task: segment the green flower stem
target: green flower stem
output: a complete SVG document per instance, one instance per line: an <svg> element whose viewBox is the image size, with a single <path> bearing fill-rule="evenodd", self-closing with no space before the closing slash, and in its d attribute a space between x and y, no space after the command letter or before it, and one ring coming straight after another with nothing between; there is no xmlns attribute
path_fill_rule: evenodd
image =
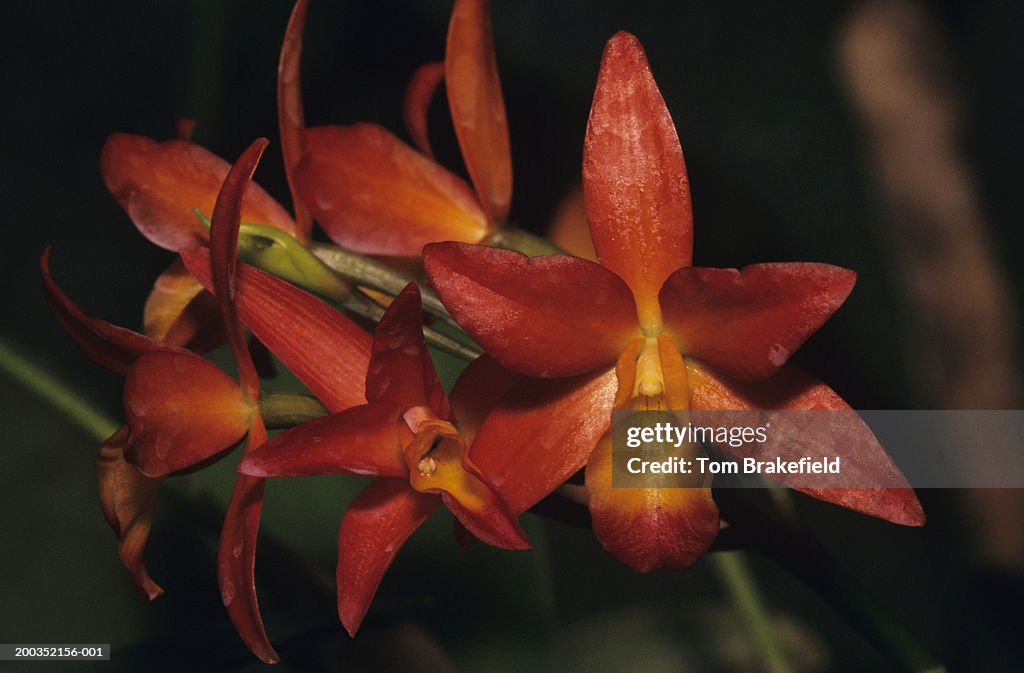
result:
<svg viewBox="0 0 1024 673"><path fill-rule="evenodd" d="M269 393L263 392L260 396L260 410L264 423L268 429L281 429L290 428L310 420L328 415L330 411L317 399L308 395L289 393Z"/></svg>
<svg viewBox="0 0 1024 673"><path fill-rule="evenodd" d="M64 383L28 360L14 349L5 338L0 337L0 371L10 379L36 395L77 426L90 437L101 442L114 433L118 426L116 422L75 392Z"/></svg>
<svg viewBox="0 0 1024 673"><path fill-rule="evenodd" d="M836 564L825 549L814 539L808 536L800 536L795 539L779 539L763 552L794 574L851 623L887 657L909 673L943 673L947 670L939 661L905 630L903 626L885 613L858 579L850 575Z"/></svg>
<svg viewBox="0 0 1024 673"><path fill-rule="evenodd" d="M472 362L482 355L482 351L475 347L468 345L428 327L424 326L423 330L425 341L431 346L467 361ZM385 310L382 306L356 288L342 303L346 309L373 322L379 322Z"/></svg>
<svg viewBox="0 0 1024 673"><path fill-rule="evenodd" d="M726 590L729 598L753 644L761 662L761 668L769 673L788 673L793 670L788 662L772 621L766 610L754 577L742 552L722 552L709 555L708 562L714 568Z"/></svg>
<svg viewBox="0 0 1024 673"><path fill-rule="evenodd" d="M496 247L518 251L530 257L563 254L569 254L547 239L520 229L499 229L483 243Z"/></svg>
<svg viewBox="0 0 1024 673"><path fill-rule="evenodd" d="M732 540L744 548L759 551L799 579L842 616L884 655L908 673L942 673L946 670L942 663L882 608L858 579L840 566L816 538L803 530L768 516L741 497L723 492L718 500L725 517L732 523L738 534L742 531L742 540Z"/></svg>
<svg viewBox="0 0 1024 673"><path fill-rule="evenodd" d="M311 243L310 251L323 263L335 272L350 281L392 296L397 296L407 284L415 279L376 260L331 244ZM421 285L420 288L424 310L451 323L452 318L432 290Z"/></svg>

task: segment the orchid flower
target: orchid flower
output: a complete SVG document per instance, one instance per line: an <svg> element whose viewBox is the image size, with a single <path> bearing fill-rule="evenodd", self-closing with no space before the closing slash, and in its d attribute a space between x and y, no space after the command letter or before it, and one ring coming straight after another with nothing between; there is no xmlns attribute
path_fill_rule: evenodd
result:
<svg viewBox="0 0 1024 673"><path fill-rule="evenodd" d="M449 240L477 243L486 239L507 217L512 193L512 173L507 124L494 50L489 3L485 0L457 0L450 19L444 63L429 63L418 70L409 84L405 104L405 119L419 152L379 125L366 123L308 128L304 134L305 152L294 170L293 184L329 237L341 246L361 253L402 257L419 257L425 243ZM427 113L432 94L444 77L453 125L473 187L434 161L427 134Z"/></svg>
<svg viewBox="0 0 1024 673"><path fill-rule="evenodd" d="M383 574L406 538L443 502L473 535L495 546L514 549L528 548L526 537L508 506L470 457L467 444L453 422L449 402L441 388L422 335L422 316L418 288L412 283L393 302L378 325L366 379L367 404L303 424L278 435L243 462L242 473L260 476L303 476L327 474L372 474L378 476L348 508L340 530L338 568L339 614L349 633L356 633Z"/></svg>
<svg viewBox="0 0 1024 673"><path fill-rule="evenodd" d="M610 409L849 409L832 389L791 367L781 369L791 354L837 310L854 286L855 273L838 267L813 263L756 264L739 270L692 267L692 219L687 174L677 134L637 38L621 31L608 42L602 61L584 145L583 184L588 222L599 264L563 255L529 259L515 252L458 243L429 244L424 251L425 267L432 285L457 321L502 365L529 376L558 377L614 370L618 383L614 404L595 406L591 412L607 419ZM719 515L709 488L611 488L611 437L607 434L575 468L585 467L594 532L610 553L638 571L689 567L707 550L719 530ZM902 524L921 525L924 515L912 490L902 489L800 489L824 500ZM865 425L856 427L851 442L868 462L887 475L896 469Z"/></svg>

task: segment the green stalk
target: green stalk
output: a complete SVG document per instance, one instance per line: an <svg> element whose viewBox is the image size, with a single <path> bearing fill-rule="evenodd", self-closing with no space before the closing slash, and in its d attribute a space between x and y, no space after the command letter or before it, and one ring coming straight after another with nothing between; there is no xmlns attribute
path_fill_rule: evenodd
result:
<svg viewBox="0 0 1024 673"><path fill-rule="evenodd" d="M547 239L523 230L512 228L508 229L499 229L484 242L495 247L518 251L530 257L564 254L568 253Z"/></svg>
<svg viewBox="0 0 1024 673"><path fill-rule="evenodd" d="M769 673L789 673L793 670L789 664L758 589L756 581L742 552L719 552L709 556L709 562L717 573L726 590L732 604L752 642L761 662L761 668Z"/></svg>
<svg viewBox="0 0 1024 673"><path fill-rule="evenodd" d="M411 282L415 279L376 260L331 244L313 243L309 247L310 251L324 264L336 273L350 281L395 297ZM434 292L421 284L420 289L424 310L451 323L452 318Z"/></svg>
<svg viewBox="0 0 1024 673"><path fill-rule="evenodd" d="M43 400L96 441L103 441L117 429L118 424L99 409L71 389L64 383L28 360L17 352L4 338L0 336L0 369L6 376Z"/></svg>
<svg viewBox="0 0 1024 673"><path fill-rule="evenodd" d="M947 670L940 661L928 650L901 624L888 615L860 581L841 566L815 537L804 531L767 515L741 497L727 497L720 502L723 512L743 539L733 541L744 548L762 553L802 582L845 619L886 657L907 673L943 673Z"/></svg>
<svg viewBox="0 0 1024 673"><path fill-rule="evenodd" d="M482 351L474 347L464 344L457 340L424 325L423 332L426 343L431 346L467 361L472 362L482 355ZM354 289L345 299L342 304L346 309L375 323L379 323L386 309L358 289Z"/></svg>
<svg viewBox="0 0 1024 673"><path fill-rule="evenodd" d="M330 411L318 400L312 396L292 393L270 393L262 392L260 396L260 412L267 429L281 429L290 428L313 419L328 415Z"/></svg>

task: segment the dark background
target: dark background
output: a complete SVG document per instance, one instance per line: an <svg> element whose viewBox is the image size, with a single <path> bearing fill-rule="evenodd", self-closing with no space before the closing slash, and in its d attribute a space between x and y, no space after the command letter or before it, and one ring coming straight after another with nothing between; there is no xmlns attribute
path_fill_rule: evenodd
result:
<svg viewBox="0 0 1024 673"><path fill-rule="evenodd" d="M818 260L856 269L860 281L849 302L797 357L857 408L925 408L935 404L926 376L915 368L906 301L884 234L885 221L865 141L838 74L835 39L851 3L531 2L494 2L496 43L509 117L515 168L514 222L541 232L564 196L578 181L583 133L604 40L624 28L640 37L680 133L694 195L697 265L736 266L759 261ZM3 100L0 110L3 212L2 279L5 300L0 337L118 418L121 381L83 359L50 318L38 288L38 255L52 243L55 278L87 312L136 329L151 282L172 257L140 237L101 183L97 160L106 135L117 130L170 138L177 117L198 119L195 140L230 160L260 134L274 141L256 178L287 204L276 134L275 72L290 2L64 2L3 4ZM706 563L682 574L634 575L612 559L583 531L527 516L538 553L516 555L478 548L460 553L450 541L450 522L439 516L400 555L358 640L351 642L333 617L333 587L308 588L309 567L333 575L335 532L344 504L362 482L327 478L270 485L264 530L310 560L259 560L261 598L271 637L285 659L279 670L425 670L500 671L546 670L635 671L737 670L745 667L743 638ZM234 460L174 484L161 506L149 554L151 571L168 593L150 606L135 596L98 509L93 472L95 443L13 382L0 379L0 642L110 642L115 659L101 670L256 669L219 605L212 554ZM800 499L801 507L847 566L863 578L892 613L959 670L1020 670L1019 618L999 611L1020 597L1019 575L990 567L977 553L978 528L956 491L923 494L931 523L923 530L904 530ZM1024 117L1020 4L986 0L927 4L951 66L946 74L965 111L962 148L1016 314L1021 314L1021 121ZM448 2L313 2L310 11L303 68L308 124L376 121L400 133L403 86L417 64L442 58ZM887 670L888 664L848 625L787 574L755 558L755 568L794 648L813 670ZM443 161L461 171L442 98L432 107L433 137Z"/></svg>

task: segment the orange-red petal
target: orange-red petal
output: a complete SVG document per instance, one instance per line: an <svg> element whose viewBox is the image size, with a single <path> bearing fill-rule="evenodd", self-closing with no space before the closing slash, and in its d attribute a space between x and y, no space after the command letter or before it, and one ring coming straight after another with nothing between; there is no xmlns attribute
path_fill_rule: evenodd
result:
<svg viewBox="0 0 1024 673"><path fill-rule="evenodd" d="M452 415L457 425L461 436L468 446L472 446L475 437L480 427L490 412L514 386L524 377L501 366L491 356L484 354L471 363L460 375L453 387L450 399Z"/></svg>
<svg viewBox="0 0 1024 673"><path fill-rule="evenodd" d="M160 143L143 136L117 133L108 137L101 154L101 171L105 184L142 234L156 245L173 251L203 243L207 238L207 232L193 211L195 207L207 215L211 214L218 193L230 167L226 162L200 146L181 140L172 140ZM284 209L261 188L254 186L243 214L243 220L274 227L295 235L297 231L294 222Z"/></svg>
<svg viewBox="0 0 1024 673"><path fill-rule="evenodd" d="M144 552L150 531L156 505L156 501L162 479L152 479L141 474L135 467L124 460L123 453L129 437L129 429L124 425L102 444L96 462L100 499L105 518L118 538L118 550L120 558L140 592L151 601L163 593L163 589L151 579L145 564Z"/></svg>
<svg viewBox="0 0 1024 673"><path fill-rule="evenodd" d="M435 372L434 366L424 340L422 308L418 285L410 282L391 303L379 322L374 334L373 349L366 381L366 396L368 401L387 400L403 410L419 406L429 406L439 418L445 419L450 416L449 404Z"/></svg>
<svg viewBox="0 0 1024 673"><path fill-rule="evenodd" d="M337 569L338 609L341 621L350 635L355 636L371 603L383 576L401 547L409 537L441 503L441 499L435 495L419 493L410 488L406 480L379 478L367 486L348 507L342 522L338 545L339 560Z"/></svg>
<svg viewBox="0 0 1024 673"><path fill-rule="evenodd" d="M681 570L691 566L708 550L719 530L718 509L712 498L710 489L698 487L658 488L629 488L612 486L612 442L610 432L598 442L586 467L586 484L595 535L608 552L637 572L645 573L661 568Z"/></svg>
<svg viewBox="0 0 1024 673"><path fill-rule="evenodd" d="M139 356L127 374L124 401L127 421L131 429L131 445L125 456L147 476L158 477L189 468L203 462L230 447L247 433L253 410L234 380L213 364L189 352L160 351Z"/></svg>
<svg viewBox="0 0 1024 673"><path fill-rule="evenodd" d="M49 260L50 250L48 246L41 255L40 262L44 296L51 311L59 324L89 359L103 367L121 374L127 373L134 361L142 354L167 348L166 346L150 338L85 314L57 286L50 273Z"/></svg>
<svg viewBox="0 0 1024 673"><path fill-rule="evenodd" d="M236 629L250 650L265 663L275 663L280 659L268 640L259 610L255 587L255 559L265 479L239 474L236 478L219 539L217 559L219 584L222 601ZM266 431L258 414L254 419L247 443L247 450L260 445L266 440Z"/></svg>
<svg viewBox="0 0 1024 673"><path fill-rule="evenodd" d="M465 405L465 397L492 396L492 407L476 432L469 454L474 465L501 494L513 512L523 512L549 494L585 465L595 444L608 428L616 387L615 373L611 369L600 373L551 381L524 377L496 383L505 392L499 396L487 391L487 381L480 374L493 369L493 365L478 365L479 359L462 374L472 384L460 382L453 391L453 406L457 411Z"/></svg>
<svg viewBox="0 0 1024 673"><path fill-rule="evenodd" d="M477 243L488 231L487 219L468 186L459 178L406 144L382 127L366 123L349 126L315 127L306 130L307 151L295 172L295 180L301 196L330 238L343 247L367 254L418 257L426 243L451 240Z"/></svg>
<svg viewBox="0 0 1024 673"><path fill-rule="evenodd" d="M235 288L238 238L244 202L256 168L269 142L261 137L253 142L232 166L219 192L211 220L211 274L215 293L227 333L241 388L248 400L256 403L259 393L259 379L245 341L244 330L239 319L235 299Z"/></svg>
<svg viewBox="0 0 1024 673"><path fill-rule="evenodd" d="M646 329L658 327L657 293L670 273L692 262L692 218L689 189L682 151L673 122L658 89L639 41L632 35L621 31L609 40L603 56L584 146L583 173L584 198L592 237L599 261L624 279L636 296L641 322Z"/></svg>
<svg viewBox="0 0 1024 673"><path fill-rule="evenodd" d="M482 203L493 221L503 221L508 215L512 192L512 170L508 128L495 54L491 22L490 4L488 0L456 0L449 24L445 63L445 80L453 123L467 169Z"/></svg>
<svg viewBox="0 0 1024 673"><path fill-rule="evenodd" d="M365 381L371 350L371 337L348 318L318 298L276 277L244 264L239 264L235 298L240 317L253 333L333 412L365 403ZM208 251L203 248L180 253L186 266L207 289L212 289Z"/></svg>
<svg viewBox="0 0 1024 673"><path fill-rule="evenodd" d="M597 264L569 256L549 256L530 259L517 252L481 246L449 243L428 246L424 251L424 263L430 281L445 305L463 328L503 365L515 371L532 376L552 377L576 375L610 366L637 330L635 307L629 290L619 277Z"/></svg>
<svg viewBox="0 0 1024 673"><path fill-rule="evenodd" d="M402 452L400 429L403 425L401 410L390 402L384 401L353 407L332 415L308 421L275 436L246 456L239 468L241 473L262 477L291 477L334 474L372 475L390 477L407 477L408 471Z"/></svg>
<svg viewBox="0 0 1024 673"><path fill-rule="evenodd" d="M750 265L740 270L691 267L680 269L670 276L661 290L659 297L666 329L686 355L697 358L730 377L750 381L765 379L777 371L797 348L837 310L852 290L856 277L854 272L832 265L812 263L769 263Z"/></svg>
<svg viewBox="0 0 1024 673"><path fill-rule="evenodd" d="M757 383L747 383L731 380L691 361L688 369L692 408L696 410L832 410L848 412L837 416L830 431L839 432L841 436L830 437L828 441L843 447L842 464L844 479L860 484L875 482L887 486L883 488L807 488L797 485L791 487L819 499L859 512L904 525L923 525L926 517L912 488L891 488L892 484L907 484L900 472L868 427L856 415L845 401L829 387L792 365L784 366L773 378ZM787 451L784 443L775 442L772 438L799 437L799 428L786 428L783 424L800 420L800 415L775 414L771 417L772 430L765 445L747 445L747 449L764 452L758 459L770 459ZM781 473L775 477L784 485L793 480ZM736 452L736 448L721 446L722 450Z"/></svg>
<svg viewBox="0 0 1024 673"><path fill-rule="evenodd" d="M151 338L169 345L186 348L198 353L207 351L225 342L227 338L216 300L206 292L184 266L180 259L176 259L156 280L145 304L143 315L144 333Z"/></svg>
<svg viewBox="0 0 1024 673"><path fill-rule="evenodd" d="M428 116L430 103L436 90L444 76L444 62L430 62L422 65L415 71L406 88L403 109L404 122L415 147L422 153L433 160L434 156L429 138L428 125Z"/></svg>
<svg viewBox="0 0 1024 673"><path fill-rule="evenodd" d="M294 6L287 25L278 63L277 97L279 130L284 165L295 212L296 236L300 241L308 242L312 228L312 216L299 196L293 177L295 169L305 149L304 129L305 125L301 78L301 56L308 4L307 0L297 0Z"/></svg>

